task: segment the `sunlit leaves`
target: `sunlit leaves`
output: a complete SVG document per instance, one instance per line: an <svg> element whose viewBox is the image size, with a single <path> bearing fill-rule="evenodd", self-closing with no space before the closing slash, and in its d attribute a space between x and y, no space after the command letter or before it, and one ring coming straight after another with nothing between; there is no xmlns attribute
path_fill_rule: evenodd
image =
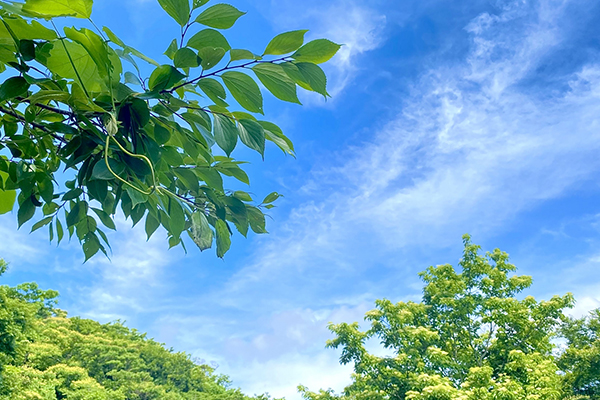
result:
<svg viewBox="0 0 600 400"><path fill-rule="evenodd" d="M238 135L238 131L235 123L232 118L218 114L215 114L214 119L214 135L216 142L221 149L229 156L236 146Z"/></svg>
<svg viewBox="0 0 600 400"><path fill-rule="evenodd" d="M288 32L273 38L264 54L269 56L296 53L287 57L264 57L244 49L233 49L219 29L229 29L244 13L227 4L216 4L194 12L208 1L169 0L159 0L160 5L182 28L165 53L169 59L162 65L129 46L107 27L95 31L87 28L64 28L65 37L61 37L35 20L41 15L45 18L68 15L87 18L91 10L91 0L27 0L28 13L15 5L2 6L4 23L0 24L0 68L17 70L0 84L0 102L6 102L2 109L3 150L12 157L10 161L0 158L0 213L9 212L18 204L17 218L20 226L43 213L32 225L33 231L47 227L50 239L60 242L66 234L82 243L86 260L98 253L110 250L107 237L98 226L115 229L114 214L120 212L135 225L144 220L148 239L161 227L166 231L170 246L186 246L185 230L202 251L216 241L217 253L221 258L230 247L233 225L244 237L250 231L266 233L264 211L274 207L272 203L256 204L249 193L225 189L226 176L247 185L251 182L240 161L230 158L239 143L265 157L265 142L273 143L287 154L293 154L293 145L277 126L267 121L258 121L254 114L263 114L263 89L281 100L298 103L297 86L326 95L326 79L321 69L314 64L329 56L330 49L321 46L303 46L305 31ZM148 76L138 64L138 58L155 66ZM63 170L74 178L66 182L57 182L56 173ZM127 61L125 72L121 60Z"/></svg>
<svg viewBox="0 0 600 400"><path fill-rule="evenodd" d="M228 227L226 222L220 219L216 221L215 227L216 233L217 252L217 256L221 258L224 257L225 253L230 249L231 243L231 234Z"/></svg>
<svg viewBox="0 0 600 400"><path fill-rule="evenodd" d="M229 71L222 74L223 81L233 96L243 108L251 112L263 114L263 99L259 88L255 81L249 76L243 73L235 71Z"/></svg>
<svg viewBox="0 0 600 400"><path fill-rule="evenodd" d="M213 28L222 29L230 29L240 17L245 14L245 13L230 5L226 4L217 4L206 9L194 20L199 23Z"/></svg>
<svg viewBox="0 0 600 400"><path fill-rule="evenodd" d="M308 62L318 64L323 63L328 61L337 53L341 46L327 39L317 39L306 44L297 50L292 56L296 61L303 62Z"/></svg>
<svg viewBox="0 0 600 400"><path fill-rule="evenodd" d="M221 48L228 52L231 48L231 47L227 40L220 32L213 29L207 29L200 31L191 37L188 42L186 46L199 50L206 47Z"/></svg>
<svg viewBox="0 0 600 400"><path fill-rule="evenodd" d="M78 18L88 18L91 16L93 0L27 0L23 7L23 11L46 18L49 18L65 16L70 16Z"/></svg>
<svg viewBox="0 0 600 400"><path fill-rule="evenodd" d="M179 25L183 26L187 24L189 20L190 14L190 9L189 0L157 0L161 6Z"/></svg>
<svg viewBox="0 0 600 400"><path fill-rule="evenodd" d="M257 151L264 157L265 143L265 134L264 130L261 125L254 121L249 119L241 119L238 124L240 140L247 146L252 149Z"/></svg>
<svg viewBox="0 0 600 400"><path fill-rule="evenodd" d="M212 247L214 236L213 232L209 225L207 218L203 212L194 212L191 219L192 224L191 228L188 232L190 236L194 242L199 248L202 251L206 250Z"/></svg>
<svg viewBox="0 0 600 400"><path fill-rule="evenodd" d="M280 65L269 63L262 63L253 67L253 71L266 88L276 97L281 100L290 102L300 104L297 96L296 85L289 77Z"/></svg>
<svg viewBox="0 0 600 400"><path fill-rule="evenodd" d="M188 48L180 48L174 55L173 61L175 67L180 68L194 68L199 66L201 59L199 58L197 53L192 50Z"/></svg>
<svg viewBox="0 0 600 400"><path fill-rule="evenodd" d="M305 35L308 30L298 30L280 34L273 38L269 44L264 52L264 55L282 55L290 53L300 48L303 44Z"/></svg>
<svg viewBox="0 0 600 400"><path fill-rule="evenodd" d="M79 30L72 28L65 28L66 37L80 44L85 48L97 67L101 77L108 77L112 69L111 63L109 59L108 50L100 36L86 28L83 28Z"/></svg>
<svg viewBox="0 0 600 400"><path fill-rule="evenodd" d="M168 89L172 87L177 83L182 80L185 76L175 68L169 65L163 65L156 68L151 75L148 84L149 89L153 91L159 91Z"/></svg>

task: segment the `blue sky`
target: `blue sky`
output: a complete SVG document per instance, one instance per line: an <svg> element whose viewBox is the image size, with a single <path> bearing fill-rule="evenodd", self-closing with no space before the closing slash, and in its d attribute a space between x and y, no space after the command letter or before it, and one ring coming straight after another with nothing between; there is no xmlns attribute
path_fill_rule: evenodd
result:
<svg viewBox="0 0 600 400"><path fill-rule="evenodd" d="M276 190L286 195L272 212L267 236L234 239L234 248L222 262L210 252L171 250L159 234L147 243L142 227L132 229L121 219L112 240L114 253L111 261L99 257L84 265L77 243L51 247L43 234L29 235L27 226L17 233L14 214L0 217L0 255L12 264L2 282L12 284L30 281L61 291L61 306L72 314L107 321L119 319L176 349L216 364L248 394L265 392L298 400L295 388L300 383L314 389L331 387L339 391L349 380L350 369L337 365L338 352L324 349L328 322L359 321L377 298L418 299L422 288L416 274L430 265L458 262L461 250L461 234L468 233L487 250L497 247L510 253L520 272L534 276L532 294L541 299L572 291L578 300L575 315L600 306L600 32L597 28L600 4L592 0L493 0L479 1L305 0L231 0L239 8L249 12L230 33L234 47L260 50L276 33L301 28L310 29L310 38L328 37L346 46L327 67L333 99L325 103L316 96L303 95L304 107L283 104L270 98L266 104L266 116L278 123L295 142L299 158L287 157L270 147L264 162L250 152L238 151L236 157L250 159L251 191L260 196ZM178 28L153 0L97 0L94 11L95 22L110 26L124 41L159 59Z"/></svg>

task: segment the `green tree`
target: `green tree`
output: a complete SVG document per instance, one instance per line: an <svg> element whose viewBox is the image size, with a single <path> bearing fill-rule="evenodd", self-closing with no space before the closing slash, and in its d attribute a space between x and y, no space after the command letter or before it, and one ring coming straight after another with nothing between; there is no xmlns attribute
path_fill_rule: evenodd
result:
<svg viewBox="0 0 600 400"><path fill-rule="evenodd" d="M566 372L565 381L565 386L568 391L574 395L586 395L595 398L600 398L600 308L590 313L588 317L580 319L569 319L563 324L562 333L567 342L566 350L562 354L558 363L562 370Z"/></svg>
<svg viewBox="0 0 600 400"><path fill-rule="evenodd" d="M376 309L367 313L365 318L370 324L370 329L362 331L357 323L330 325L330 329L336 336L327 346L342 349L340 361L344 364L354 363L353 383L344 389L343 398L371 400L441 400L445 399L478 400L549 400L562 398L565 394L562 376L552 354L554 346L551 340L564 317L563 310L575 304L572 295L556 296L547 301L537 301L530 296L519 299L518 295L532 284L531 277L512 275L516 268L508 262L508 255L498 249L484 255L480 255L480 247L471 243L470 236L464 236L464 255L460 262L460 272L450 265L431 267L419 275L425 283L422 302L400 302L395 304L388 300L378 300ZM368 339L376 339L393 355L382 357L375 356L367 351L365 344ZM301 386L301 391L307 400L326 400L340 397L330 392L313 393Z"/></svg>
<svg viewBox="0 0 600 400"><path fill-rule="evenodd" d="M212 4L207 0L157 0L180 31L164 54L166 59L157 62L124 43L107 26L100 29L91 21L92 0L27 0L23 3L0 0L0 72L7 71L7 77L0 87L0 150L11 157L0 156L0 213L10 212L18 204L17 218L20 227L41 211L44 217L33 225L32 231L47 227L50 239L60 243L66 233L81 241L86 260L100 251L107 253L108 239L101 227L116 229L112 217L119 209L136 224L144 219L148 238L161 226L167 233L170 246L184 245L180 236L185 231L202 251L216 243L217 256L223 257L230 247L233 225L244 237L251 230L259 234L266 233L264 213L280 195L274 192L258 203L248 192L225 190L223 178L230 177L249 185L249 178L240 166L245 163L230 157L239 142L264 156L266 142L271 142L286 153L294 155L293 144L274 123L262 120L263 96L258 81L277 99L298 104L297 87L328 97L325 74L319 65L334 57L340 46L326 39L318 39L304 44L305 30L288 32L277 36L258 53L233 47L223 34L245 13L228 4ZM80 18L82 27L67 27L59 31L52 20L60 17ZM59 169L71 170L75 179L62 181ZM152 67L150 76L144 76L140 61Z"/></svg>
<svg viewBox="0 0 600 400"><path fill-rule="evenodd" d="M56 308L57 293L53 291L43 291L33 284L26 284L15 287L0 286L0 400L247 400L270 400L267 394L250 398L231 386L227 377L216 373L212 367L193 362L188 354L175 352L135 330L127 328L122 323L101 324L95 321L78 318L67 318L66 312ZM6 270L6 264L0 259L0 274Z"/></svg>

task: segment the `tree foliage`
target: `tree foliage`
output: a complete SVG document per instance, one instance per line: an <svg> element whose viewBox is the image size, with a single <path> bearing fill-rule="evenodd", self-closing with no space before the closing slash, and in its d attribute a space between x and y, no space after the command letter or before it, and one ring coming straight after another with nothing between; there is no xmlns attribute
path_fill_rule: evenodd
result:
<svg viewBox="0 0 600 400"><path fill-rule="evenodd" d="M0 150L4 156L0 156L0 214L16 209L19 226L34 218L39 209L44 216L32 226L32 230L48 229L50 239L60 243L67 233L81 241L86 260L100 251L106 253L110 246L103 228L115 229L113 217L119 208L135 225L144 219L148 238L162 227L167 233L170 246L184 245L181 235L186 231L202 251L216 243L217 256L223 257L230 247L233 225L244 237L251 230L258 234L266 233L264 212L279 196L275 193L256 203L248 192L225 190L224 176L249 185L249 178L242 168L243 162L233 158L232 153L240 143L264 156L267 142L272 143L288 154L294 155L293 145L278 126L263 119L263 92L258 83L279 100L298 104L297 87L328 97L325 72L318 66L334 56L340 46L324 38L304 43L305 29L277 35L260 53L232 47L222 31L232 27L244 13L230 4L213 4L206 0L157 0L181 31L165 52L167 62L157 62L125 43L108 27L98 28L91 22L92 0L27 0L23 2L0 1L0 72L6 71L6 78L0 86ZM66 27L60 32L52 21L60 16L82 19L81 27ZM73 172L74 179L65 178L60 169ZM147 77L143 73L149 66L153 70Z"/></svg>
<svg viewBox="0 0 600 400"><path fill-rule="evenodd" d="M419 275L425 284L421 303L401 302L395 304L388 300L377 300L377 308L367 313L364 319L371 324L367 331L361 330L358 323L329 325L335 336L326 346L341 349L340 363L354 365L353 382L339 396L330 391L310 392L306 387L299 387L306 400L331 400L337 398L363 400L555 400L577 396L600 399L600 343L599 330L600 312L596 311L588 319L576 320L566 318L562 311L575 303L572 295L556 296L546 301L537 301L531 296L524 297L519 295L533 283L531 277L514 275L515 266L509 263L507 254L497 249L485 255L480 255L480 248L465 235L463 256L459 272L450 265L431 267ZM368 352L366 342L373 339L379 341L389 356L376 356ZM562 336L569 344L560 358L555 357L556 338Z"/></svg>
<svg viewBox="0 0 600 400"><path fill-rule="evenodd" d="M212 367L194 362L186 353L176 353L135 330L130 329L119 323L103 324L80 318L68 318L65 312L56 308L57 292L40 290L36 284L24 284L16 287L0 286L0 400L193 400L251 400L238 390L230 388L228 377L216 373ZM260 400L269 400L266 394L251 399ZM6 264L0 259L0 273L5 270Z"/></svg>

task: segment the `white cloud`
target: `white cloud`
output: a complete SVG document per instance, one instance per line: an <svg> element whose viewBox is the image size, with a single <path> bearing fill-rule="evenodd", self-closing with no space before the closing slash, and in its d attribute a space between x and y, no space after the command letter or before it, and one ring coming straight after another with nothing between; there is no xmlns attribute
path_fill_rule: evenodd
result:
<svg viewBox="0 0 600 400"><path fill-rule="evenodd" d="M330 194L325 201L298 206L283 227L270 238L263 241L247 266L232 278L221 295L226 305L249 311L261 308L284 309L308 299L324 303L331 302L342 291L371 299L389 291L393 286L410 287L410 277L416 270L403 265L389 271L390 279L373 283L368 271L379 264L403 257L405 249L442 248L458 242L462 233L471 232L479 238L496 234L510 225L519 214L551 199L556 199L590 181L600 169L600 114L600 65L590 62L574 73L563 75L559 86L542 90L528 83L568 35L563 26L567 1L547 0L533 3L518 1L506 2L497 15L482 14L465 28L470 34L471 50L462 62L440 66L423 73L413 86L396 119L381 127L372 140L344 153L345 162L337 166L326 164L316 168L314 179L304 187ZM587 308L593 302L583 298Z"/></svg>
<svg viewBox="0 0 600 400"><path fill-rule="evenodd" d="M268 10L269 19L275 24L276 28L282 31L311 28L307 36L307 40L326 38L343 45L340 51L332 61L325 65L329 79L328 89L334 100L352 81L359 70L358 58L365 53L379 47L385 40L384 29L387 23L387 17L375 8L375 4L370 5L364 2L349 0L335 0L326 2L313 0L301 2L290 0L271 1L271 7L260 7L259 11ZM304 104L325 104L323 99L318 94L302 93Z"/></svg>

